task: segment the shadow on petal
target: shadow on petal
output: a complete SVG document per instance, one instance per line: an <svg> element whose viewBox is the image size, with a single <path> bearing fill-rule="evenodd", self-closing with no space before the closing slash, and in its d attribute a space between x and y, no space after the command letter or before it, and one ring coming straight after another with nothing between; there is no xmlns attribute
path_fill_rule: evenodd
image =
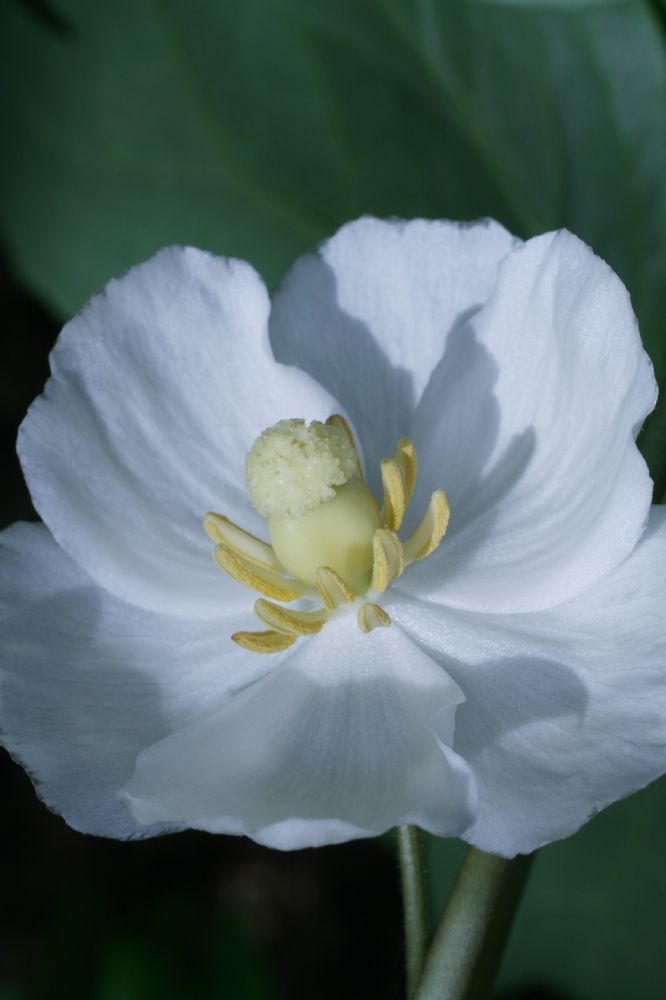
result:
<svg viewBox="0 0 666 1000"><path fill-rule="evenodd" d="M520 659L504 658L493 662L457 670L454 664L445 663L447 671L459 683L465 694L466 702L458 708L454 748L471 764L489 749L496 748L499 753L504 738L525 727L540 723L548 724L567 717L570 724L573 716L577 725L583 725L588 701L587 689L573 669L559 662L544 658L526 656Z"/></svg>
<svg viewBox="0 0 666 1000"><path fill-rule="evenodd" d="M366 637L358 637L355 622L330 623L331 633L337 624L339 640L319 636L307 641L294 656L206 716L172 734L142 753L125 791L140 822L184 824L214 832L244 832L262 842L285 850L378 834L399 823L414 823L441 835L456 835L466 828L472 818L475 789L468 768L454 753L447 759L430 729L430 722L438 712L441 725L448 715L452 721L461 698L460 690L443 671L396 630L377 630ZM349 636L355 640L356 658L348 656Z"/></svg>
<svg viewBox="0 0 666 1000"><path fill-rule="evenodd" d="M474 330L473 317L478 310L472 310L460 319L460 326L449 334L441 361L433 372L416 412L409 432L415 444L420 462L420 472L406 530L412 529L433 490L444 488L452 510L446 543L428 562L425 572L442 574L441 562L458 571L464 567L492 533L500 503L514 490L528 468L536 447L535 428L528 427L512 436L491 467L487 468L497 444L500 420L500 407L493 388L498 376L497 363L485 346L480 343Z"/></svg>
<svg viewBox="0 0 666 1000"><path fill-rule="evenodd" d="M277 361L304 369L339 400L353 424L363 450L368 483L378 498L382 491L378 465L380 457L392 454L399 435L412 435L420 464L416 491L403 528L406 535L415 529L434 489L445 488L451 505L452 518L447 541L447 564L460 571L492 532L495 519L494 508L514 489L529 465L537 441L531 427L513 436L490 469L485 469L497 444L500 410L493 389L498 373L496 361L476 337L473 321L481 306L467 307L441 330L442 355L419 402L416 397L413 372L393 363L367 325L344 311L340 304L337 280L333 269L320 257L312 255L299 261L297 277L288 277L276 296L270 322L272 347ZM293 336L290 330L289 280L308 283L308 299L299 302L299 326L312 331L311 337ZM443 549L431 563L431 572L435 566L443 557Z"/></svg>
<svg viewBox="0 0 666 1000"><path fill-rule="evenodd" d="M378 465L382 456L392 456L398 436L406 433L416 403L413 376L410 371L392 363L364 322L349 315L340 306L336 275L322 258L313 255L300 260L298 279L307 284L308 296L299 305L299 321L313 332L308 340L283 335L282 329L293 321L288 307L283 318L280 291L286 288L289 276L277 292L270 318L270 336L275 357L279 362L300 368L309 374L339 401L352 421L365 458L365 469L370 488L380 497L382 488ZM328 340L335 340L334 349L328 344ZM319 335L325 330L325 339Z"/></svg>

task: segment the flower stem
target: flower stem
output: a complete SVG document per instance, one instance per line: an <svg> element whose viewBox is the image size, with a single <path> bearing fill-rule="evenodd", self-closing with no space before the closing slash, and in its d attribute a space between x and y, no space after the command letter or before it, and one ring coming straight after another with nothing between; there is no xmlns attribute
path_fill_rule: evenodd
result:
<svg viewBox="0 0 666 1000"><path fill-rule="evenodd" d="M521 856L510 861L469 847L465 855L425 964L423 974L414 1000L487 1000L496 977L514 918L527 879L534 855Z"/></svg>
<svg viewBox="0 0 666 1000"><path fill-rule="evenodd" d="M404 931L405 937L406 993L408 1000L414 997L421 974L428 944L428 928L421 853L420 833L416 826L399 826L397 832L402 886Z"/></svg>

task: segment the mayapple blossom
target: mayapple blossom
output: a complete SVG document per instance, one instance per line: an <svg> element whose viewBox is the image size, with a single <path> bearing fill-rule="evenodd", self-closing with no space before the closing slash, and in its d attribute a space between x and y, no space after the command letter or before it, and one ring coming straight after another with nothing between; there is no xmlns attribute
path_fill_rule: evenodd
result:
<svg viewBox="0 0 666 1000"><path fill-rule="evenodd" d="M666 516L651 503L651 481L634 439L657 397L653 375L621 280L579 240L564 230L520 243L496 223L384 222L364 217L297 262L272 299L251 266L192 249L168 248L107 286L64 328L51 357L52 375L21 427L18 451L42 525L17 524L2 535L3 652L0 697L0 729L5 746L29 771L43 800L79 830L126 839L187 827L246 835L282 849L336 842L410 823L508 857L570 834L599 809L666 771Z"/></svg>

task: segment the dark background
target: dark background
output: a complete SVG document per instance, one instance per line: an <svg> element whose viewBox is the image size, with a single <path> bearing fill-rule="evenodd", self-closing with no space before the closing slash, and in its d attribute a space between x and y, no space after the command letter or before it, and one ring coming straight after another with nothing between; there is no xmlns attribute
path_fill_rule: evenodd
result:
<svg viewBox="0 0 666 1000"><path fill-rule="evenodd" d="M360 213L471 219L491 214L522 237L564 224L586 240L619 272L629 289L660 383L666 372L666 53L664 7L660 2L449 3L444 0L248 0L244 4L208 0L120 0L115 4L3 0L0 12L3 160L0 170L2 361L0 368L1 523L34 516L13 452L17 425L47 377L47 355L61 322L112 276L170 242L188 243L248 259L273 283L297 255ZM38 802L26 776L3 754L0 760L1 831L0 1000L30 1000L66 996L72 1000L202 1000L206 998L387 998L401 996L401 919L392 839L289 854L269 851L245 840L190 833L143 843L119 844L76 834ZM545 849L537 860L498 986L498 997L576 1000L662 1000L666 978L666 847L666 785L662 782L603 813L574 838ZM439 912L462 848L454 843L427 841L428 875L434 912ZM663 409L641 439L661 500L666 486Z"/></svg>

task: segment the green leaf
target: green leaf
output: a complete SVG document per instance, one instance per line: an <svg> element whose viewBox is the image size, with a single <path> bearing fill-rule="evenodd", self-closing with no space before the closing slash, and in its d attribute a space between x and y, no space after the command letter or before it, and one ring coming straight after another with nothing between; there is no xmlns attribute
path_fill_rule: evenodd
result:
<svg viewBox="0 0 666 1000"><path fill-rule="evenodd" d="M646 790L605 810L574 837L544 848L537 857L514 928L499 979L498 995L542 984L558 990L568 1000L626 1000L631 996L647 1000L662 1000L666 978L666 953L663 946L663 915L666 908L666 869L664 865L663 832L666 821L666 778ZM432 918L440 915L464 847L456 842L428 838L426 862L430 875Z"/></svg>
<svg viewBox="0 0 666 1000"><path fill-rule="evenodd" d="M522 236L566 225L603 255L627 283L659 378L666 376L666 184L666 53L662 9L643 2L456 3L443 0L221 0L125 0L99 5L80 0L61 0L47 19L34 14L37 5L13 3L6 12L0 54L7 95L1 121L4 144L0 220L16 269L60 315L68 315L111 276L169 242L191 243L251 260L273 284L297 255L357 214L472 218L491 214Z"/></svg>

